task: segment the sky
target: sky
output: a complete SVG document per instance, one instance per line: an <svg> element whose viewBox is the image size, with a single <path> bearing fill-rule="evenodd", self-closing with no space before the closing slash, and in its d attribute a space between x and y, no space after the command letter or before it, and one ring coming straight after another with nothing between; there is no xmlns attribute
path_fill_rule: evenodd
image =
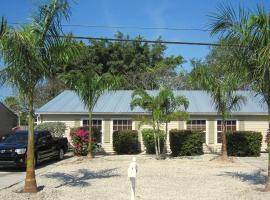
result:
<svg viewBox="0 0 270 200"><path fill-rule="evenodd" d="M136 27L159 27L187 29L207 29L211 21L209 15L216 12L219 4L230 4L237 9L240 6L254 10L258 4L263 6L269 10L270 6L270 0L178 0L89 0L70 0L71 4L71 15L69 21L63 21L63 25L77 25L75 26L63 26L64 32L73 32L73 35L95 37L113 37L116 32L120 31L128 35L132 38L140 35L149 40L154 40L161 36L163 40L174 41L203 42L216 42L218 37L211 37L207 31L193 30L184 31L152 29L153 30L133 28ZM36 8L42 0L1 0L0 15L5 17L9 23L27 23L32 13L36 11ZM203 46L173 45L167 45L166 55L183 56L186 62L183 65L184 69L191 70L190 61L191 58L204 59L209 50L209 47ZM0 100L9 95L13 94L12 89L5 87L0 87ZM87 26L110 26L127 27L125 28L84 27ZM1 67L5 67L3 63L0 63Z"/></svg>

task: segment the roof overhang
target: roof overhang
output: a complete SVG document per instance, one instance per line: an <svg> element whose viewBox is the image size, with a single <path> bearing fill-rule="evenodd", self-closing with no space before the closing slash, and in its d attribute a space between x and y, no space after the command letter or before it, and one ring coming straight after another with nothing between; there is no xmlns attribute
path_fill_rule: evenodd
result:
<svg viewBox="0 0 270 200"><path fill-rule="evenodd" d="M113 113L109 112L94 112L91 114L96 115L150 115L150 113L146 112L115 112ZM85 112L36 112L36 114L41 115L86 115L89 113ZM231 115L236 116L266 116L269 114L266 112L233 112L235 113L231 113ZM189 115L199 115L214 116L221 115L216 112L189 112Z"/></svg>

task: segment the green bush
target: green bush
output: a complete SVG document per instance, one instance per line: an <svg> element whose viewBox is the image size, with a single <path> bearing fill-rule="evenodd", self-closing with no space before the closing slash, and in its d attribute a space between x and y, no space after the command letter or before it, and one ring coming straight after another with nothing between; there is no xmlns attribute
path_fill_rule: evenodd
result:
<svg viewBox="0 0 270 200"><path fill-rule="evenodd" d="M154 130L152 129L144 129L143 128L142 133L143 142L146 148L146 153L151 154L155 154L155 149L154 134ZM165 136L164 131L160 130L159 133L156 129L156 135L159 135L160 139L160 149L162 153L164 146L164 144Z"/></svg>
<svg viewBox="0 0 270 200"><path fill-rule="evenodd" d="M119 131L115 131L113 134L113 147L114 151L118 154L135 154L140 152L140 146L138 138L138 132L135 130L123 130Z"/></svg>
<svg viewBox="0 0 270 200"><path fill-rule="evenodd" d="M202 132L193 131L187 130L176 130L176 129L170 131L170 147L172 152L172 156L185 156L202 155L203 153L203 144L205 140L205 134Z"/></svg>
<svg viewBox="0 0 270 200"><path fill-rule="evenodd" d="M87 126L83 126L85 127L75 127L70 129L70 135L72 144L72 148L76 156L86 156L88 152L89 138L89 127ZM101 134L100 131L94 128L92 130L92 144L91 148L93 153L97 153L101 151L102 149L102 147L100 143L98 138L101 138Z"/></svg>
<svg viewBox="0 0 270 200"><path fill-rule="evenodd" d="M54 137L63 137L65 134L66 127L64 123L62 122L43 122L45 123L38 124L35 128L35 130L44 130L49 131L52 135Z"/></svg>
<svg viewBox="0 0 270 200"><path fill-rule="evenodd" d="M228 155L231 156L260 156L262 138L262 134L260 132L248 131L237 131L233 132L230 132L226 134L227 140L227 145Z"/></svg>

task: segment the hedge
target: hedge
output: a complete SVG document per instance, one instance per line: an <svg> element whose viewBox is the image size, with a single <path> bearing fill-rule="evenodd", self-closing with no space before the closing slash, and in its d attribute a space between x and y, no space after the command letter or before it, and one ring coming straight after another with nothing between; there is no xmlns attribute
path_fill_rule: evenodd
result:
<svg viewBox="0 0 270 200"><path fill-rule="evenodd" d="M203 144L205 140L205 134L202 132L187 130L176 130L176 129L170 131L170 147L172 152L172 156L185 156L202 155L203 153Z"/></svg>
<svg viewBox="0 0 270 200"><path fill-rule="evenodd" d="M154 134L154 130L152 129L143 129L142 132L142 136L144 145L146 148L146 153L151 154L155 154L155 149ZM164 131L160 130L159 133L156 129L156 135L159 135L160 141L160 149L162 153L164 146L164 144L165 136Z"/></svg>
<svg viewBox="0 0 270 200"><path fill-rule="evenodd" d="M231 156L256 156L260 156L261 149L262 135L260 132L248 131L236 131L234 132L229 132L226 134L227 140L227 145L228 155Z"/></svg>
<svg viewBox="0 0 270 200"><path fill-rule="evenodd" d="M113 134L113 147L114 151L118 154L135 154L140 152L140 146L138 138L138 131L134 130L123 130L119 131L115 131Z"/></svg>
<svg viewBox="0 0 270 200"><path fill-rule="evenodd" d="M38 124L35 128L35 130L44 130L49 131L52 135L54 137L63 137L65 133L66 127L64 123L62 122L43 122L45 123Z"/></svg>

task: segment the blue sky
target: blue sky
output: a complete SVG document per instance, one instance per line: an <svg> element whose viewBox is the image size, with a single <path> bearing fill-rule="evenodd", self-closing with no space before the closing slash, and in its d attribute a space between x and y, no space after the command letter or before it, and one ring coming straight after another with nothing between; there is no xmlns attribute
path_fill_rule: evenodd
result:
<svg viewBox="0 0 270 200"><path fill-rule="evenodd" d="M80 25L115 26L155 27L186 28L205 29L209 23L209 14L215 12L219 3L230 3L234 7L243 6L250 9L255 9L257 4L264 5L269 8L270 0L206 0L129 0L71 0L71 16L69 22L63 22L63 24ZM93 28L64 26L66 32L72 31L74 35L100 37L113 37L116 31L120 31L133 37L141 35L150 40L156 39L159 35L165 40L178 41L201 42L214 42L218 39L210 37L208 32L198 31L180 31L158 30L122 29ZM29 18L41 0L1 0L0 12L0 16L5 16L9 22L27 22ZM190 67L189 59L193 58L203 58L207 55L208 47L203 46L169 45L166 54L169 55L182 55L187 62L182 66L189 71ZM4 87L0 87L0 100L6 96L12 94L12 90Z"/></svg>

